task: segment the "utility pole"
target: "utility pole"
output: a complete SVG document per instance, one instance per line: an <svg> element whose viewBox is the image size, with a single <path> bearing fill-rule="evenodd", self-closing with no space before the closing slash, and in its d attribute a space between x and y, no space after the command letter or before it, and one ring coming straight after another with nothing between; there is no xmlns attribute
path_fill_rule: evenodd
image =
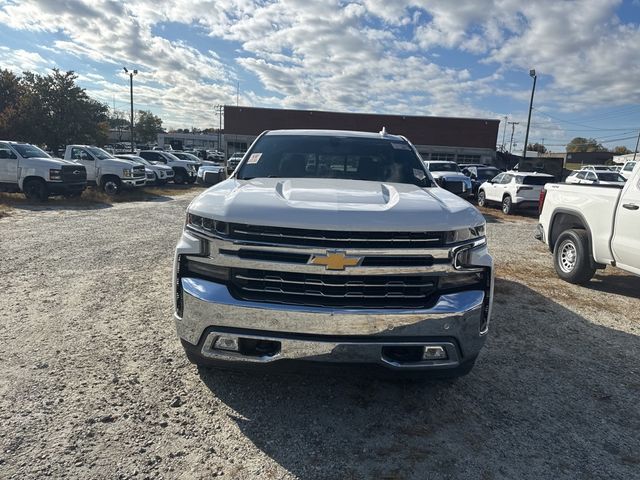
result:
<svg viewBox="0 0 640 480"><path fill-rule="evenodd" d="M505 115L504 117L503 136L502 143L501 147L503 152L505 151L505 140L506 128L507 124L508 116Z"/></svg>
<svg viewBox="0 0 640 480"><path fill-rule="evenodd" d="M636 144L636 148L635 146L633 160L634 161L636 160L636 156L638 152L638 147L640 143L640 131L638 137Z"/></svg>
<svg viewBox="0 0 640 480"><path fill-rule="evenodd" d="M222 126L222 118L224 107L223 105L217 105L214 107L216 112L219 116L219 120L218 139L218 150L222 152L222 132L221 134Z"/></svg>
<svg viewBox="0 0 640 480"><path fill-rule="evenodd" d="M519 122L506 122L512 125L512 129L510 141L509 153L511 153L513 141L515 126L519 124Z"/></svg>
<svg viewBox="0 0 640 480"><path fill-rule="evenodd" d="M123 67L125 73L129 75L130 79L130 120L131 124L130 125L131 137L130 141L131 145L131 153L134 153L135 148L134 145L134 116L133 93L133 76L138 74L138 70L134 69L131 73L126 67Z"/></svg>
<svg viewBox="0 0 640 480"><path fill-rule="evenodd" d="M537 76L534 68L529 71L529 75L533 78L533 83L528 115L527 127L526 130L524 147L523 152L523 160L525 160L527 151L529 132L531 116L533 102L536 84Z"/></svg>

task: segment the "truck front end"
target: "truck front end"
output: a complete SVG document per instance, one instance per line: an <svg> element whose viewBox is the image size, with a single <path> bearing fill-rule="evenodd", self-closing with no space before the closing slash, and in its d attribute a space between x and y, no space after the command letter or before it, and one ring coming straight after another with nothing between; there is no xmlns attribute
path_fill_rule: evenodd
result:
<svg viewBox="0 0 640 480"><path fill-rule="evenodd" d="M383 182L320 178L269 178L253 180L252 170L239 166L240 178L229 179L201 194L189 207L186 224L176 250L174 269L174 300L176 329L190 361L204 365L284 366L317 363L366 365L397 372L404 371L439 376L458 376L470 371L486 339L491 314L493 282L493 261L488 252L483 217L465 201L435 186L428 174L416 165L406 171L417 179L415 185L391 184ZM322 162L313 163L308 156L296 175L290 164L278 167L289 176L304 175L313 167L317 176ZM245 158L266 162L268 146L263 143ZM404 142L384 150L391 158L400 151L408 155ZM375 167L367 155L359 159L361 170ZM353 168L343 163L345 176Z"/></svg>

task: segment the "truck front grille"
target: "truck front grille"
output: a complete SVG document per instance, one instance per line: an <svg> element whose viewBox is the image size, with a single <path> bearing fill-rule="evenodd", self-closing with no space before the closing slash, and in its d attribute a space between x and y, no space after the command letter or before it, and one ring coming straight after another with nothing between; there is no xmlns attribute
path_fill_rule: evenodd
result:
<svg viewBox="0 0 640 480"><path fill-rule="evenodd" d="M235 224L228 224L228 239L251 242L275 244L283 246L299 246L324 247L345 249L350 248L431 248L444 246L444 232L378 232L356 231L337 231L285 228L265 226Z"/></svg>
<svg viewBox="0 0 640 480"><path fill-rule="evenodd" d="M66 165L61 167L62 173L62 182L81 182L86 181L87 176L85 167L81 165Z"/></svg>
<svg viewBox="0 0 640 480"><path fill-rule="evenodd" d="M431 308L437 299L437 277L424 275L330 275L240 269L233 269L230 281L230 289L235 296L242 300L313 306L352 308Z"/></svg>

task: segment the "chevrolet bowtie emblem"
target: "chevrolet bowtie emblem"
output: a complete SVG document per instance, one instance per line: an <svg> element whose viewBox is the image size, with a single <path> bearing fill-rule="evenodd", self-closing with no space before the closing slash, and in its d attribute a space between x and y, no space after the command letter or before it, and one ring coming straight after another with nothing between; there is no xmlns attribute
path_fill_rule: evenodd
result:
<svg viewBox="0 0 640 480"><path fill-rule="evenodd" d="M346 267L358 266L363 258L359 257L347 257L344 252L337 252L327 252L326 255L313 255L309 263L316 265L324 265L327 270L345 270Z"/></svg>

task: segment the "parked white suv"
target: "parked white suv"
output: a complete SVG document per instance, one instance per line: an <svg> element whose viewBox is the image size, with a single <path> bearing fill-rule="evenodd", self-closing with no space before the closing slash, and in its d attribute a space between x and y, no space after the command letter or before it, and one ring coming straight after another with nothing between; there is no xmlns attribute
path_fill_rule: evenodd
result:
<svg viewBox="0 0 640 480"><path fill-rule="evenodd" d="M134 188L144 186L146 183L145 167L130 161L119 159L102 149L94 146L82 145L67 145L65 152L65 160L72 161L85 167L87 172L87 179L89 184L100 186L107 195L115 195L124 188Z"/></svg>
<svg viewBox="0 0 640 480"><path fill-rule="evenodd" d="M551 175L533 172L508 171L500 174L480 186L478 193L478 205L482 207L492 203L501 205L503 213L507 215L513 213L516 208L538 208L540 194L545 184L553 181L554 177Z"/></svg>
<svg viewBox="0 0 640 480"><path fill-rule="evenodd" d="M86 169L74 163L54 158L39 148L26 143L7 141L0 141L0 191L7 192L23 192L27 198L42 201L53 195L80 196L86 187L87 181Z"/></svg>

